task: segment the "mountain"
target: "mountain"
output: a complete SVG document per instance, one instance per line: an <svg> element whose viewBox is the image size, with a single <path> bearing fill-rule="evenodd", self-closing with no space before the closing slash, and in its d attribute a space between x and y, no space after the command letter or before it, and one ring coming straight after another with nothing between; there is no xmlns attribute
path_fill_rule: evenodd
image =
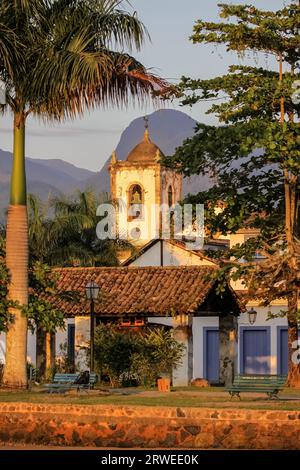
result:
<svg viewBox="0 0 300 470"><path fill-rule="evenodd" d="M36 194L44 201L49 197L63 193L68 193L79 187L82 181L92 176L94 172L85 169L79 168L62 160L56 159L45 159L47 160L26 158L26 165L28 192ZM0 215L7 208L9 197L9 191L12 160L12 153L0 149Z"/></svg>
<svg viewBox="0 0 300 470"><path fill-rule="evenodd" d="M182 145L183 141L194 134L197 122L183 112L169 109L164 109L152 113L149 117L149 127L150 137L153 142L158 145L165 155L173 155L176 148ZM116 150L118 160L125 160L132 149L142 140L144 132L144 118L142 117L134 120L123 132ZM99 191L108 192L110 184L109 180L108 167L111 158L110 156L100 172L89 178L81 185L82 189L87 186ZM209 187L210 183L209 179L201 176L192 176L194 177L184 179L183 188L184 194L191 193L196 193Z"/></svg>
<svg viewBox="0 0 300 470"><path fill-rule="evenodd" d="M92 176L94 172L83 168L79 168L74 165L59 159L27 159L35 163L39 163L39 164L51 169L55 171L59 170L60 172L65 174L69 177L79 182Z"/></svg>
<svg viewBox="0 0 300 470"><path fill-rule="evenodd" d="M97 192L110 192L110 184L108 170L110 156L100 172L95 172L75 166L60 159L38 159L26 158L26 164L28 191L38 195L42 200L46 200L49 196L63 193L67 194L72 192L76 189L92 188ZM157 144L165 155L172 155L185 139L192 136L197 122L184 113L179 111L164 109L152 113L149 117L149 130L151 140ZM125 160L132 149L142 140L144 131L144 119L141 117L134 120L123 132L116 150L118 160ZM11 153L0 149L0 216L8 205L9 195L9 186L11 171L12 157ZM211 184L208 178L197 176L184 180L183 189L184 194L197 192L201 189L206 189Z"/></svg>

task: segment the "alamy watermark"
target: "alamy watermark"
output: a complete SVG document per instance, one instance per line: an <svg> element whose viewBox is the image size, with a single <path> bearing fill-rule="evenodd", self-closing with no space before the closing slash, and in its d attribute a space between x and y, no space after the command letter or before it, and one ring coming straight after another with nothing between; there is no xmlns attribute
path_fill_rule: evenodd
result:
<svg viewBox="0 0 300 470"><path fill-rule="evenodd" d="M150 240L159 238L164 239L172 239L184 241L187 249L192 250L199 250L203 248L204 244L204 205L200 204L195 205L187 204L182 205L176 204L170 207L168 204L157 205L153 204L148 207L143 204L132 204L128 206L123 199L119 199L116 204L101 204L97 209L97 216L101 218L96 229L97 237L101 240L109 239L113 240L117 239L133 241L144 240Z"/></svg>
<svg viewBox="0 0 300 470"><path fill-rule="evenodd" d="M0 82L0 105L5 105L6 103L6 88L5 84L1 79Z"/></svg>

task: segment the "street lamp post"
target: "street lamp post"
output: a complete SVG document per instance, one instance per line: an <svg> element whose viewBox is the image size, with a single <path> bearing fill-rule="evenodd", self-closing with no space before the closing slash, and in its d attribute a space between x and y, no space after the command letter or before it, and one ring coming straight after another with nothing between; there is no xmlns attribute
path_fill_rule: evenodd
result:
<svg viewBox="0 0 300 470"><path fill-rule="evenodd" d="M94 326L95 328L94 319L95 315L94 306L95 300L97 300L99 292L99 286L94 282L89 282L86 286L85 291L86 289L86 297L90 302L90 373L94 372Z"/></svg>

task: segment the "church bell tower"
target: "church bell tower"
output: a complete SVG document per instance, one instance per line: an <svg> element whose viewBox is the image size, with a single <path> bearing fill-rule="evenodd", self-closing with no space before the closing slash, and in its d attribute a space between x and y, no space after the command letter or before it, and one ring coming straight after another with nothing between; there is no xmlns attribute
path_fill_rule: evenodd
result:
<svg viewBox="0 0 300 470"><path fill-rule="evenodd" d="M141 246L151 240L160 237L161 219L159 208L163 204L171 207L182 199L182 175L174 170L164 167L161 160L164 155L158 146L150 140L148 118L145 118L145 127L143 139L132 150L125 161L118 160L114 151L109 168L112 200L116 203L117 217L117 235Z"/></svg>

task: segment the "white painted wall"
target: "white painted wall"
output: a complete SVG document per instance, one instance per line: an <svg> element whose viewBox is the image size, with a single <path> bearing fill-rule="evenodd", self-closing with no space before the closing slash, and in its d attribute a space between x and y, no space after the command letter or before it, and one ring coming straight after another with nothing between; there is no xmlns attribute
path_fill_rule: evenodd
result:
<svg viewBox="0 0 300 470"><path fill-rule="evenodd" d="M56 343L55 341L56 357L59 358L63 355L62 354L61 347L65 345L67 343L68 339L68 324L74 324L76 320L72 319L67 319L65 322L65 328L63 329L59 329L56 333Z"/></svg>
<svg viewBox="0 0 300 470"><path fill-rule="evenodd" d="M215 264L208 260L202 259L196 254L191 251L186 250L167 241L163 241L163 266L190 266L194 265L203 266L212 266ZM161 266L161 242L159 241L153 245L153 246L131 263L131 266Z"/></svg>
<svg viewBox="0 0 300 470"><path fill-rule="evenodd" d="M149 266L160 266L161 264L160 246L160 242L158 242L144 253L141 255L134 261L129 265L132 266L136 266L140 267Z"/></svg>
<svg viewBox="0 0 300 470"><path fill-rule="evenodd" d="M75 364L79 371L83 371L88 369L87 358L86 354L82 347L88 347L90 338L90 319L86 315L81 317L76 317L75 320Z"/></svg>
<svg viewBox="0 0 300 470"><path fill-rule="evenodd" d="M161 204L167 204L167 206L169 202L168 197L168 190L171 185L173 196L173 204L179 203L182 199L182 175L171 170L162 168L161 175Z"/></svg>
<svg viewBox="0 0 300 470"><path fill-rule="evenodd" d="M153 220L151 225L151 217L155 217L155 210L152 214L151 208L156 202L156 188L155 181L156 170L150 167L146 168L132 166L131 168L120 168L116 175L116 196L123 204L125 209L128 204L128 191L133 184L140 184L144 190L144 217L138 220L136 219L130 222L128 220L128 215L127 210L121 210L122 204L120 204L120 209L118 215L118 226L120 235L125 235L125 237L131 238L130 235L131 230L137 227L141 230L141 239L146 241L157 238L157 232L159 224L159 219L157 215Z"/></svg>
<svg viewBox="0 0 300 470"><path fill-rule="evenodd" d="M29 331L28 330L27 347L27 361L31 364L35 365L36 361L36 337L35 333L33 334ZM0 362L5 363L5 351L6 337L5 333L0 333Z"/></svg>
<svg viewBox="0 0 300 470"><path fill-rule="evenodd" d="M36 365L36 334L28 330L27 349L27 361L34 366ZM65 323L66 325L66 329L60 329L56 334L56 354L58 358L60 354L60 344L64 344L67 340L67 323L74 323L74 319L67 319ZM5 363L5 334L0 332L0 362Z"/></svg>

